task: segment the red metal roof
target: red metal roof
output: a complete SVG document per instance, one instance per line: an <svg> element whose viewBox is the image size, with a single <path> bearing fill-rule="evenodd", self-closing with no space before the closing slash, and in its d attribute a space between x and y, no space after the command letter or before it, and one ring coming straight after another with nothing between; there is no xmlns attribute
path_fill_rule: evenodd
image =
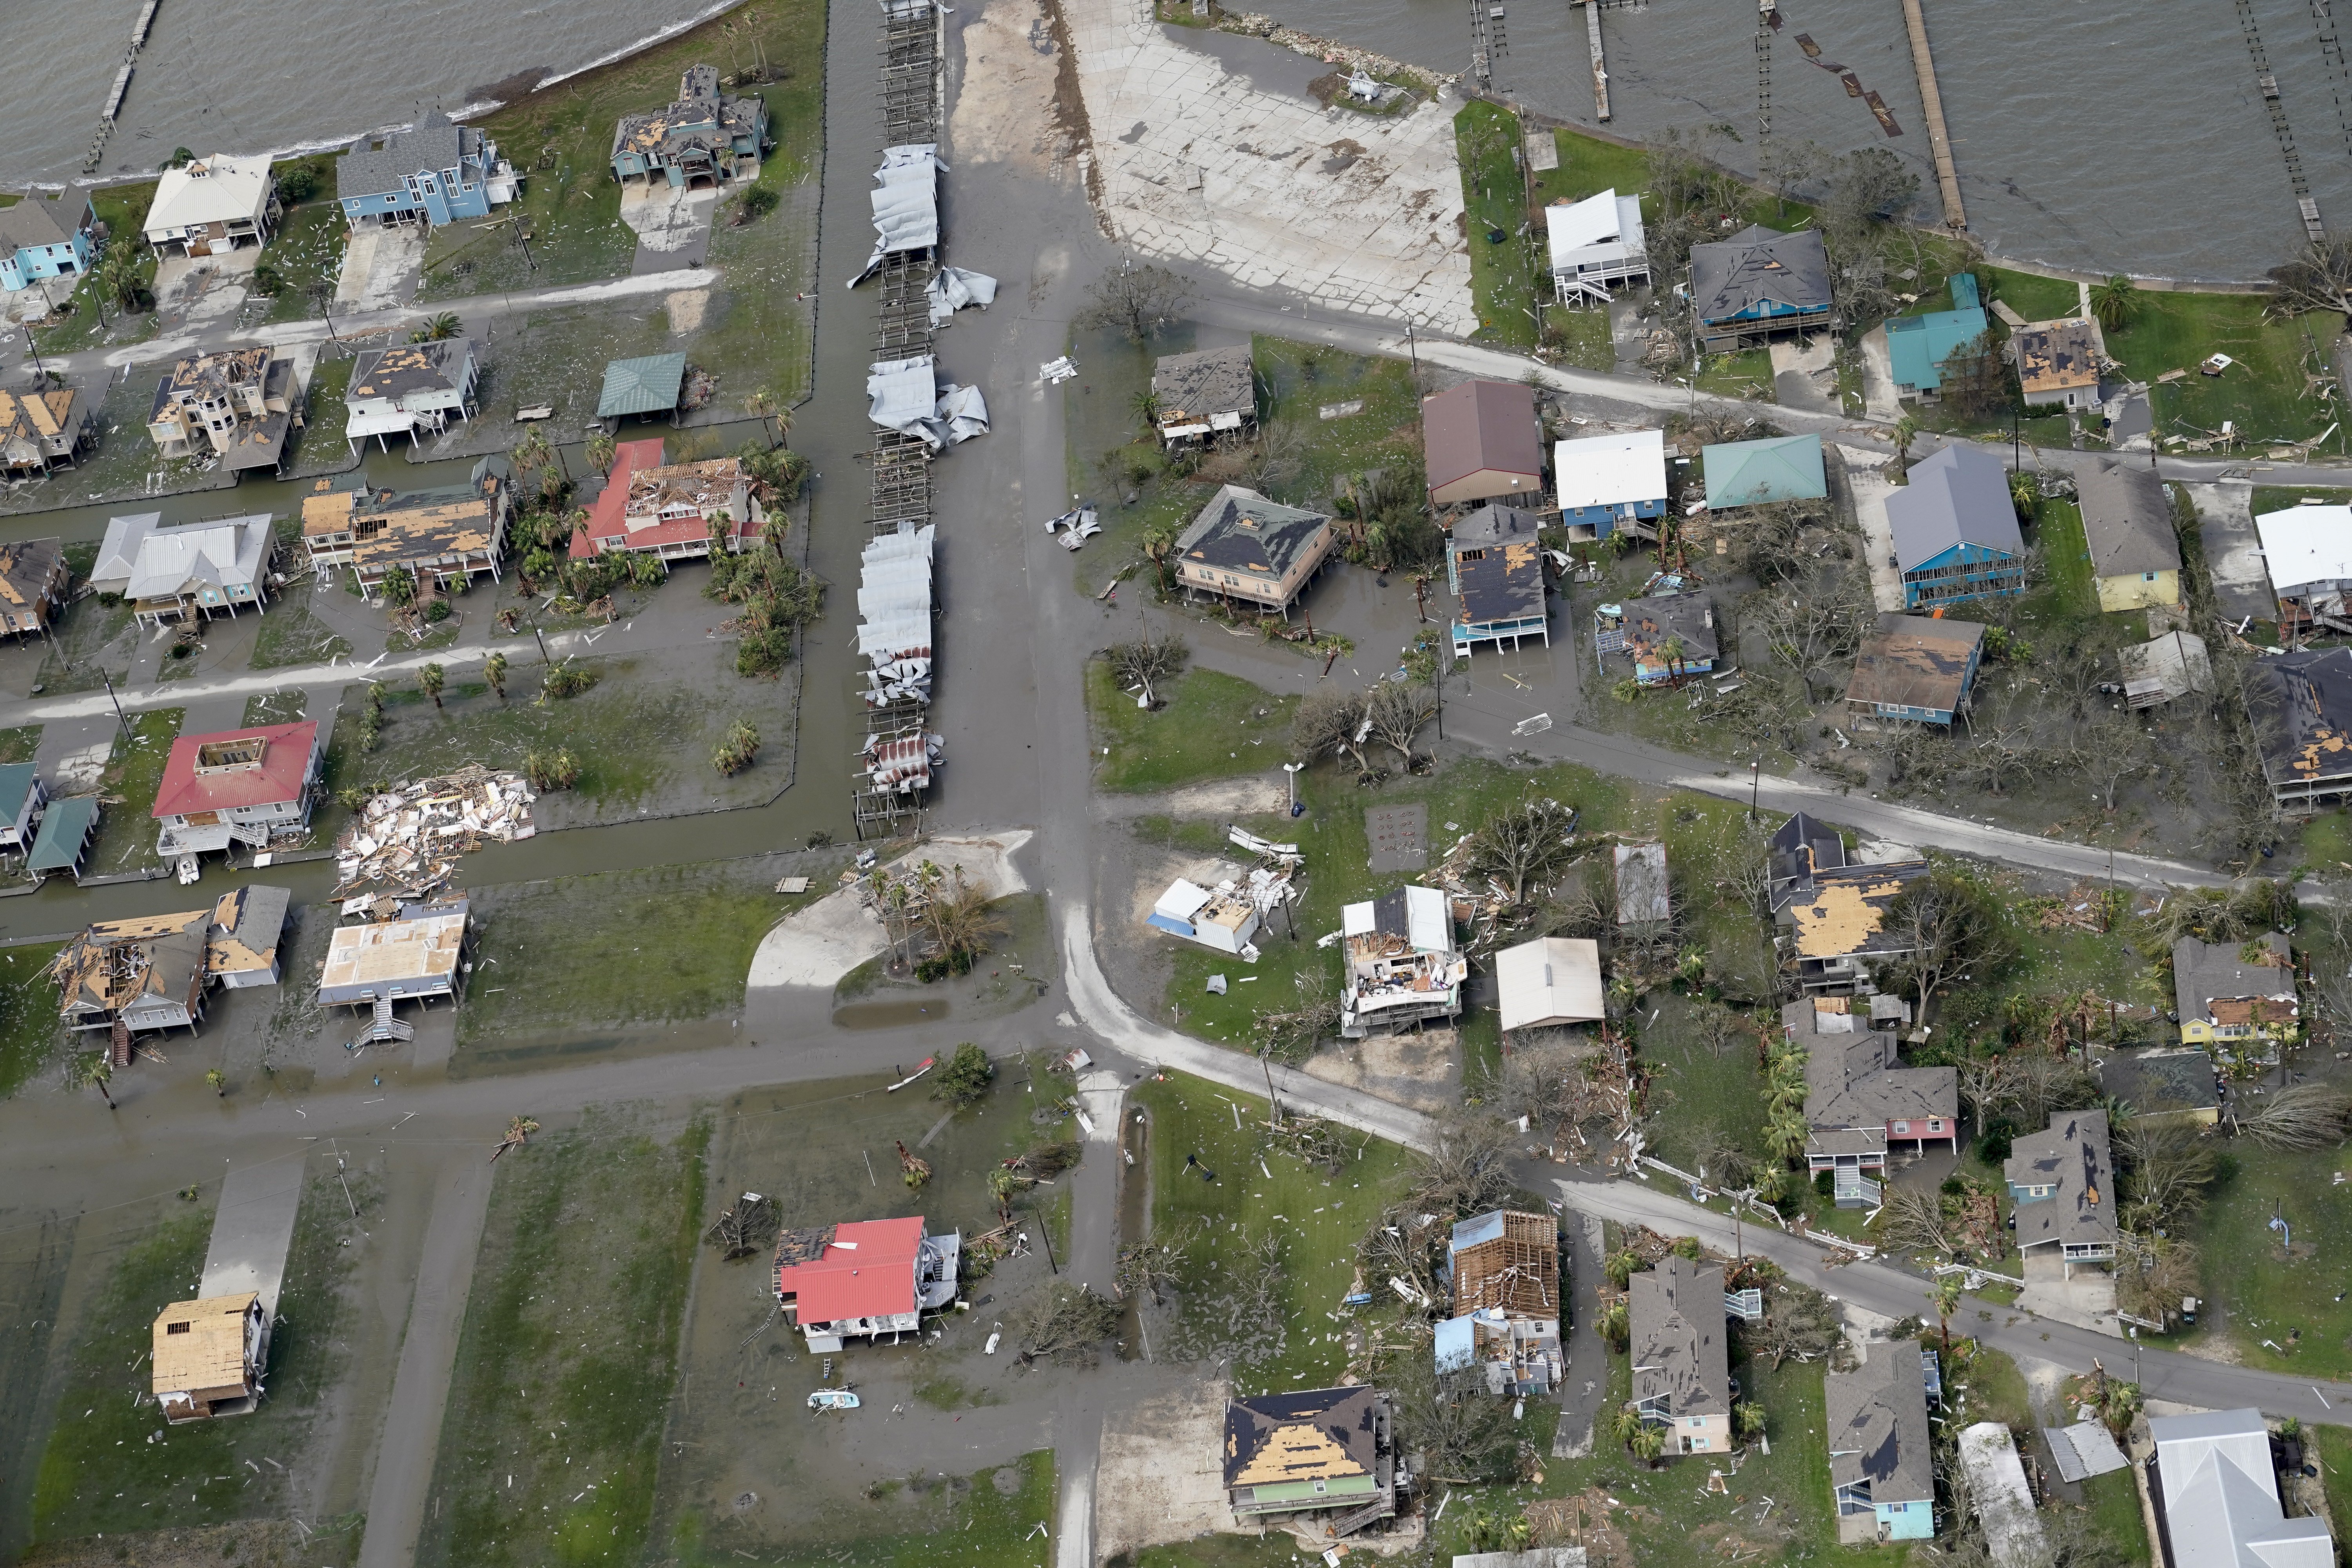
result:
<svg viewBox="0 0 2352 1568"><path fill-rule="evenodd" d="M583 529L575 531L568 552L574 560L593 559L600 548L590 542L625 534L624 517L632 476L638 470L660 467L666 462L664 441L658 437L618 444L606 484L589 510L588 521Z"/></svg>
<svg viewBox="0 0 2352 1568"><path fill-rule="evenodd" d="M925 1233L921 1217L841 1224L820 1258L777 1270L778 1294L796 1300L798 1322L805 1325L908 1313L917 1310L916 1260Z"/></svg>
<svg viewBox="0 0 2352 1568"><path fill-rule="evenodd" d="M157 819L205 812L269 805L299 799L308 777L310 762L317 746L318 722L307 721L289 725L263 726L180 737L173 742L151 814ZM199 748L211 743L259 737L265 744L258 766L199 774L196 770Z"/></svg>

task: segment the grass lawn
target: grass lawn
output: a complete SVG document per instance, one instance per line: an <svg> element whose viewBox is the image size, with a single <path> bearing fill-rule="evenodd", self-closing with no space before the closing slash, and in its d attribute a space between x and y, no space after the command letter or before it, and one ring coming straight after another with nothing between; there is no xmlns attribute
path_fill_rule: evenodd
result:
<svg viewBox="0 0 2352 1568"><path fill-rule="evenodd" d="M2047 589L2058 608L2088 616L2099 614L2095 584L2082 515L2076 502L2054 499L2043 501L2037 527L2037 542L2041 545L2048 576Z"/></svg>
<svg viewBox="0 0 2352 1568"><path fill-rule="evenodd" d="M975 1472L962 1487L931 1487L905 1510L929 1515L921 1527L902 1533L866 1537L835 1547L788 1552L769 1561L787 1568L1048 1568L1055 1556L1054 1542L1034 1530L1037 1521L1056 1520L1056 1471L1052 1449L1039 1449L1006 1465ZM679 1564L725 1564L736 1560L733 1555L706 1555L682 1542Z"/></svg>
<svg viewBox="0 0 2352 1568"><path fill-rule="evenodd" d="M2252 490L2250 498L2250 513L2258 517L2268 512L2295 507L2306 501L2326 505L2343 505L2352 501L2352 489L2315 487L2258 486Z"/></svg>
<svg viewBox="0 0 2352 1568"><path fill-rule="evenodd" d="M1988 306L1992 300L2001 300L2029 321L2074 317L2080 310L2080 292L2074 281L2014 271L1983 264L1976 268Z"/></svg>
<svg viewBox="0 0 2352 1568"><path fill-rule="evenodd" d="M580 1127L509 1154L498 1172L455 1366L417 1563L492 1568L499 1564L633 1561L644 1554L651 1524L660 1436L677 1363L687 1276L701 1220L709 1124L699 1121L667 1140L607 1114L592 1111Z"/></svg>
<svg viewBox="0 0 2352 1568"><path fill-rule="evenodd" d="M2336 1520L2352 1519L2352 1429L2330 1426L2314 1426L2306 1428L2306 1458L2315 1458L2321 1468L2329 1513Z"/></svg>
<svg viewBox="0 0 2352 1568"><path fill-rule="evenodd" d="M266 320L274 323L316 319L317 308L310 294L314 283L332 289L340 279L347 226L341 206L332 197L332 157L310 161L329 165L320 174L320 195L291 208L260 260L275 267L284 282L281 290L269 300Z"/></svg>
<svg viewBox="0 0 2352 1568"><path fill-rule="evenodd" d="M352 646L310 612L310 595L315 590L315 583L293 589L265 616L248 667L259 670L327 662L338 654L349 656Z"/></svg>
<svg viewBox="0 0 2352 1568"><path fill-rule="evenodd" d="M16 763L32 761L37 752L43 726L31 725L0 731L0 764Z"/></svg>
<svg viewBox="0 0 2352 1568"><path fill-rule="evenodd" d="M101 807L100 828L84 866L92 873L114 873L153 861L156 827L150 814L169 753L185 714L183 709L154 710L131 718L131 742L126 745L120 729L116 730L112 752L100 781L100 792L107 803Z"/></svg>
<svg viewBox="0 0 2352 1568"><path fill-rule="evenodd" d="M1165 707L1143 712L1119 687L1107 661L1089 663L1086 683L1097 748L1108 747L1108 756L1097 755L1097 787L1120 792L1155 792L1204 780L1268 771L1286 759L1290 714L1298 699L1278 698L1246 680L1203 668L1188 671L1165 689Z"/></svg>
<svg viewBox="0 0 2352 1568"><path fill-rule="evenodd" d="M2145 1515L2132 1471L2126 1469L2087 1479L2080 1485L2095 1525L2128 1563L2147 1564L2153 1560ZM2345 1436L2341 1428L2312 1428L2316 1431L2334 1432Z"/></svg>
<svg viewBox="0 0 2352 1568"><path fill-rule="evenodd" d="M1327 509L1337 480L1403 458L1418 461L1421 454L1420 406L1408 363L1353 356L1334 349L1261 336L1253 340L1254 365L1266 401L1261 414L1269 427L1287 423L1301 434L1296 474L1273 487L1273 498L1293 504ZM1319 416L1322 407L1360 401L1361 411L1326 421Z"/></svg>
<svg viewBox="0 0 2352 1568"><path fill-rule="evenodd" d="M1157 1347L1156 1355L1202 1360L1235 1353L1235 1391L1260 1393L1333 1384L1348 1363L1347 1350L1325 1325L1358 1281L1354 1250L1373 1218L1407 1186L1409 1153L1397 1146L1349 1135L1347 1143L1363 1147L1335 1177L1307 1165L1266 1131L1266 1101L1173 1073L1130 1089L1129 1102L1149 1114L1152 1239L1158 1244L1192 1237L1178 1267L1178 1345ZM1271 1234L1282 1238L1281 1310L1271 1322L1232 1321L1237 1304L1220 1289L1219 1271L1231 1275L1245 1249ZM1213 1183L1185 1164L1189 1154L1217 1175Z"/></svg>
<svg viewBox="0 0 2352 1568"><path fill-rule="evenodd" d="M2224 1172L2198 1226L2203 1283L2209 1300L2195 1334L2223 1334L2245 1365L2325 1378L2352 1374L2352 1302L2337 1300L2352 1283L2352 1183L2333 1184L2333 1172L2352 1169L2344 1149L2319 1153L2266 1151L2249 1140L2236 1140L2221 1158ZM2274 1214L2291 1227L2292 1257L2268 1225Z"/></svg>
<svg viewBox="0 0 2352 1568"><path fill-rule="evenodd" d="M46 1541L281 1517L293 1503L285 1496L285 1471L259 1462L266 1457L292 1459L342 1367L346 1289L354 1254L345 1244L352 1230L340 1189L330 1178L311 1181L303 1197L289 1257L266 1382L269 1395L251 1416L166 1428L152 1406L130 1397L150 1386L140 1360L151 1350L153 1321L163 1305L195 1295L219 1190L209 1186L197 1203L166 1198L155 1222L131 1234L84 1313L35 1482L34 1523L37 1538ZM348 1558L353 1541L321 1544L320 1556Z"/></svg>
<svg viewBox="0 0 2352 1568"><path fill-rule="evenodd" d="M2189 375L2151 391L2158 431L2168 434L2217 432L2223 420L2232 421L2241 438L2256 445L2313 437L2332 421L2328 405L2305 395L2307 373L2333 375L2313 325L2266 320L2263 296L2143 292L2138 317L2130 326L2105 333L2107 347L2131 378L2150 382L2171 370L2189 370ZM2199 362L2218 352L2238 362L2217 378L2196 374Z"/></svg>
<svg viewBox="0 0 2352 1568"><path fill-rule="evenodd" d="M763 58L778 79L740 89L765 99L780 170L762 183L793 182L813 166L821 127L824 7L821 0L758 0L617 64L572 78L553 88L519 99L477 122L523 177L521 195L488 224L457 224L437 232L428 250L422 300L449 299L509 288L572 283L626 275L635 249L635 236L619 218L620 186L609 166L614 126L625 114L659 108L675 98L681 71L697 62L716 64L730 93L738 77ZM517 214L530 233L530 264L510 240ZM752 228L784 216L781 210Z"/></svg>
<svg viewBox="0 0 2352 1568"><path fill-rule="evenodd" d="M779 870L762 859L596 873L543 882L502 885L476 892L478 965L460 1016L458 1073L504 1058L498 1043L515 1031L593 1024L614 1025L703 1018L740 1008L749 964L761 938L788 907L772 890Z"/></svg>
<svg viewBox="0 0 2352 1568"><path fill-rule="evenodd" d="M1481 323L1476 339L1524 350L1535 347L1540 331L1535 314L1538 236L1530 225L1526 181L1520 168L1521 130L1517 117L1496 105L1479 100L1466 105L1454 119L1466 213L1474 300Z"/></svg>
<svg viewBox="0 0 2352 1568"><path fill-rule="evenodd" d="M1727 1042L1718 1057L1691 1028L1692 999L1675 994L1651 997L1643 1016L1641 1056L1655 1073L1650 1103L1659 1108L1658 1157L1688 1171L1699 1156L1703 1132L1710 1127L1763 1163L1764 1079L1758 1064L1753 1035Z"/></svg>
<svg viewBox="0 0 2352 1568"><path fill-rule="evenodd" d="M1769 395L1774 383L1769 349L1759 347L1726 354L1708 355L1699 378L1700 391L1725 397L1753 398Z"/></svg>
<svg viewBox="0 0 2352 1568"><path fill-rule="evenodd" d="M51 647L46 651L37 679L46 695L60 695L102 689L101 667L118 686L126 682L142 633L133 626L134 611L126 604L105 605L94 595L71 605L52 630Z"/></svg>
<svg viewBox="0 0 2352 1568"><path fill-rule="evenodd" d="M1644 193L1644 217L1654 213L1654 202L1645 195L1650 173L1647 154L1638 148L1623 147L1563 129L1553 132L1559 160L1557 169L1534 173L1528 177L1533 203L1538 208L1562 201L1574 202L1612 188L1622 195Z"/></svg>
<svg viewBox="0 0 2352 1568"><path fill-rule="evenodd" d="M42 973L59 949L44 945L0 950L0 1100L12 1095L43 1067L62 1037L55 985Z"/></svg>

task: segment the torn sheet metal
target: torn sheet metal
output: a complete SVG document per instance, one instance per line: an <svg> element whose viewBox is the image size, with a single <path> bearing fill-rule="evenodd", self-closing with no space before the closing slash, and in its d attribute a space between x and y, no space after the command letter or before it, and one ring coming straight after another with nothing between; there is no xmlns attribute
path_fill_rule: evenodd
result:
<svg viewBox="0 0 2352 1568"><path fill-rule="evenodd" d="M906 794L915 793L929 787L932 770L939 763L943 749L943 737L933 731L919 735L892 737L869 737L861 755L866 774L876 786Z"/></svg>
<svg viewBox="0 0 2352 1568"><path fill-rule="evenodd" d="M945 443L950 445L989 432L989 413L978 386L950 384L944 388L937 405L936 415Z"/></svg>
<svg viewBox="0 0 2352 1568"><path fill-rule="evenodd" d="M1041 384L1049 386L1076 377L1079 371L1074 361L1066 355L1051 362L1040 364Z"/></svg>
<svg viewBox="0 0 2352 1568"><path fill-rule="evenodd" d="M872 363L868 379L869 416L877 426L921 437L933 451L989 431L989 413L979 388L950 384L938 388L934 357L925 355Z"/></svg>
<svg viewBox="0 0 2352 1568"><path fill-rule="evenodd" d="M943 267L934 275L926 289L930 324L935 328L946 324L956 310L975 304L984 310L992 303L998 286L996 279L967 269Z"/></svg>
<svg viewBox="0 0 2352 1568"><path fill-rule="evenodd" d="M875 177L877 188L869 193L873 221L877 232L876 246L864 269L848 285L854 287L878 268L886 256L931 248L940 241L936 176L948 166L937 157L935 143L897 145L886 149Z"/></svg>
<svg viewBox="0 0 2352 1568"><path fill-rule="evenodd" d="M932 552L935 527L903 523L898 533L877 538L864 551L858 604L861 622L857 629L858 653L869 661L865 700L876 707L904 698L929 702L932 658Z"/></svg>

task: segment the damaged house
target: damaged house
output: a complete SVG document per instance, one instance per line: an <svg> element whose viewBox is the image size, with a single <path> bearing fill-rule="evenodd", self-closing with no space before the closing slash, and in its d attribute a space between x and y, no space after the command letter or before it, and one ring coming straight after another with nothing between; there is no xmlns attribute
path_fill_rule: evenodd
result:
<svg viewBox="0 0 2352 1568"><path fill-rule="evenodd" d="M322 966L317 997L320 1005L372 1006L377 1018L388 1025L394 1002L412 999L425 1001L457 994L467 965L463 963L468 905L462 898L426 902L392 904L392 918L340 926L331 934L328 955ZM376 1037L404 1037L387 1028Z"/></svg>
<svg viewBox="0 0 2352 1568"><path fill-rule="evenodd" d="M1969 710L1970 691L1982 658L1985 628L1981 625L1937 617L1882 614L1877 632L1861 645L1844 700L1855 716L1948 727Z"/></svg>
<svg viewBox="0 0 2352 1568"><path fill-rule="evenodd" d="M1222 1459L1222 1480L1237 1522L1343 1510L1322 1523L1324 1536L1341 1538L1375 1521L1394 1517L1405 1479L1396 1440L1394 1409L1388 1397L1371 1386L1355 1386L1281 1393L1227 1401Z"/></svg>
<svg viewBox="0 0 2352 1568"><path fill-rule="evenodd" d="M1928 1387L1939 1378L1934 1367L1935 1352L1914 1340L1871 1342L1861 1366L1851 1372L1830 1372L1825 1381L1826 1421L1831 1475L1841 1543L1848 1545L1929 1539L1934 1535L1935 1474L1927 1408Z"/></svg>
<svg viewBox="0 0 2352 1568"><path fill-rule="evenodd" d="M1594 615L1595 658L1603 671L1612 675L1630 663L1632 678L1642 687L1666 685L1712 671L1719 652L1717 630L1710 599L1701 592L1678 592L1597 605ZM1613 655L1625 664L1612 663Z"/></svg>
<svg viewBox="0 0 2352 1568"><path fill-rule="evenodd" d="M146 429L163 458L220 458L235 472L278 468L290 430L301 427L304 394L292 356L257 348L187 354L177 361L158 383Z"/></svg>
<svg viewBox="0 0 2352 1568"><path fill-rule="evenodd" d="M2184 1045L2222 1047L2248 1065L2276 1064L2281 1045L2297 1038L2299 1016L2297 981L2289 940L2275 931L2244 942L2209 943L2183 936L2174 944L2173 963L2177 1010Z"/></svg>
<svg viewBox="0 0 2352 1568"><path fill-rule="evenodd" d="M767 139L768 119L761 96L724 94L716 67L697 63L681 74L677 98L664 108L625 116L617 123L610 157L611 170L625 190L632 180L690 189L699 185L716 188L731 178L754 178Z"/></svg>
<svg viewBox="0 0 2352 1568"><path fill-rule="evenodd" d="M236 842L261 850L283 837L299 836L307 829L322 775L324 753L317 721L177 737L172 746L151 813L160 826L157 852L165 861L213 852L227 852Z"/></svg>
<svg viewBox="0 0 2352 1568"><path fill-rule="evenodd" d="M759 541L767 516L752 490L751 476L739 457L727 457L678 464L666 464L664 441L654 438L619 444L608 480L569 543L570 559L585 562L607 552L652 554L664 562L709 558L719 542L732 554Z"/></svg>
<svg viewBox="0 0 2352 1568"><path fill-rule="evenodd" d="M152 1330L151 1390L164 1419L171 1425L250 1413L262 1398L270 1337L270 1318L256 1291L171 1303L155 1320Z"/></svg>
<svg viewBox="0 0 2352 1568"><path fill-rule="evenodd" d="M2273 801L2284 811L2308 814L2352 795L2352 647L2298 650L2258 657L2245 676L2245 699Z"/></svg>
<svg viewBox="0 0 2352 1568"><path fill-rule="evenodd" d="M1850 857L1840 835L1801 812L1791 816L1767 844L1767 894L1783 967L1794 973L1803 991L1817 993L1850 992L1868 977L1872 963L1907 952L1898 937L1882 929L1885 913L1906 883L1927 873L1927 862L1909 847L1881 843L1864 843Z"/></svg>
<svg viewBox="0 0 2352 1568"><path fill-rule="evenodd" d="M1832 1171L1839 1207L1875 1206L1891 1145L1906 1142L1922 1154L1927 1142L1942 1142L1956 1152L1959 1112L1957 1068L1949 1067L1906 1068L1900 1064L1893 1028L1909 1011L1898 997L1815 996L1787 1004L1780 1014L1790 1040L1805 1051L1807 1161L1811 1172Z"/></svg>
<svg viewBox="0 0 2352 1568"><path fill-rule="evenodd" d="M1467 959L1454 949L1452 913L1445 893L1418 885L1396 889L1373 900L1347 905L1343 910L1342 942L1344 969L1340 1026L1343 1037L1353 1039L1454 1016L1460 1010L1461 985L1467 976Z"/></svg>
<svg viewBox="0 0 2352 1568"><path fill-rule="evenodd" d="M892 1342L919 1331L921 1312L947 1308L956 1298L961 1247L959 1233L928 1234L924 1219L918 1216L782 1231L776 1243L774 1289L788 1319L803 1334L811 1352L839 1352L849 1339L875 1340L887 1333Z"/></svg>
<svg viewBox="0 0 2352 1568"><path fill-rule="evenodd" d="M365 598L395 569L407 571L422 592L444 589L456 580L487 573L497 581L508 528L516 506L512 468L504 457L493 455L477 461L465 483L405 491L371 485L363 470L318 480L302 501L302 534L313 565L322 573L338 564L351 564Z"/></svg>
<svg viewBox="0 0 2352 1568"><path fill-rule="evenodd" d="M249 884L197 910L94 923L67 943L46 972L61 988L60 1016L71 1029L113 1031L115 1066L128 1065L130 1035L146 1029L194 1028L203 1019L206 994L216 984L230 990L278 984L278 949L290 900L289 889Z"/></svg>
<svg viewBox="0 0 2352 1568"><path fill-rule="evenodd" d="M1161 441L1171 449L1191 443L1206 445L1227 432L1239 432L1244 440L1254 435L1256 425L1255 388L1251 348L1244 344L1160 357L1155 363L1150 389L1156 406L1152 417Z"/></svg>
<svg viewBox="0 0 2352 1568"><path fill-rule="evenodd" d="M2116 1181L2106 1114L2102 1109L2054 1111L2045 1131L2015 1138L2002 1173L2013 1204L2014 1239L2026 1258L2057 1257L2068 1276L2074 1262L2106 1262L2115 1258L2118 1233Z"/></svg>
<svg viewBox="0 0 2352 1568"><path fill-rule="evenodd" d="M1548 1394L1559 1384L1565 1367L1559 1333L1561 1310L1557 1226L1549 1215L1496 1209L1455 1224L1448 1243L1448 1261L1454 1316L1435 1326L1436 1369L1443 1373L1482 1367L1492 1394L1521 1395Z"/></svg>
<svg viewBox="0 0 2352 1568"><path fill-rule="evenodd" d="M1460 605L1450 627L1455 658L1468 658L1478 642L1493 642L1499 650L1507 640L1515 652L1526 636L1536 635L1549 647L1547 589L1539 537L1540 521L1535 514L1496 502L1478 507L1457 521L1447 546L1449 584Z"/></svg>
<svg viewBox="0 0 2352 1568"><path fill-rule="evenodd" d="M1251 489L1230 484L1222 487L1177 541L1174 552L1177 584L1190 598L1204 594L1286 616L1331 552L1334 533L1325 514L1278 504Z"/></svg>

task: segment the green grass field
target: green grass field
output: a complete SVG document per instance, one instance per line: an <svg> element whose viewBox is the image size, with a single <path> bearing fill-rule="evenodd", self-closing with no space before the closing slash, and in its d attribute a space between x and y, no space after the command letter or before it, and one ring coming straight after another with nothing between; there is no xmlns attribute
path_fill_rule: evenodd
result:
<svg viewBox="0 0 2352 1568"><path fill-rule="evenodd" d="M115 735L112 753L100 778L100 793L108 798L100 814L100 828L83 865L87 873L115 873L155 860L156 825L150 815L170 751L184 717L184 710L168 708L138 714L131 721L131 739L127 745L119 729Z"/></svg>
<svg viewBox="0 0 2352 1568"><path fill-rule="evenodd" d="M1533 349L1538 340L1536 236L1530 228L1526 186L1519 164L1521 132L1518 118L1496 105L1475 100L1457 112L1454 121L1466 212L1474 301L1481 324L1475 338L1517 349Z"/></svg>
<svg viewBox="0 0 2352 1568"><path fill-rule="evenodd" d="M37 752L43 727L37 724L0 731L0 764L16 763L32 761Z"/></svg>
<svg viewBox="0 0 2352 1568"><path fill-rule="evenodd" d="M922 1510L935 1517L928 1528L897 1534L866 1538L837 1547L792 1552L768 1561L787 1568L1047 1568L1054 1560L1054 1542L1034 1529L1037 1521L1056 1520L1055 1468L1052 1450L1041 1448L1008 1465L974 1472L965 1487L932 1487ZM721 1565L740 1560L735 1553L703 1555L688 1547L677 1563ZM1000 1478L1011 1470L1013 1485L1003 1490Z"/></svg>
<svg viewBox="0 0 2352 1568"><path fill-rule="evenodd" d="M2352 1301L2339 1300L2352 1284L2345 1260L2352 1256L2352 1181L2336 1185L2333 1173L2352 1169L2345 1149L2315 1153L2273 1152L2242 1138L2229 1144L2220 1181L2198 1226L2203 1282L2210 1300L2196 1334L2210 1337L2220 1331L2245 1365L2325 1378L2352 1374ZM2291 1255L2268 1226L2274 1215L2288 1223Z"/></svg>
<svg viewBox="0 0 2352 1568"><path fill-rule="evenodd" d="M2049 580L2046 591L2053 596L2053 606L2072 614L2095 616L2099 613L2090 553L2079 507L2073 501L2054 499L2043 500L2035 540L2042 552Z"/></svg>
<svg viewBox="0 0 2352 1568"><path fill-rule="evenodd" d="M676 1369L686 1276L700 1225L709 1125L699 1122L667 1139L594 1111L578 1128L510 1153L499 1168L458 1350L417 1557L419 1564L582 1564L637 1559L645 1550L652 1520L659 1438Z"/></svg>
<svg viewBox="0 0 2352 1568"><path fill-rule="evenodd" d="M1307 1165L1268 1132L1266 1101L1173 1072L1131 1089L1129 1101L1148 1114L1154 1243L1191 1238L1178 1270L1180 1345L1156 1347L1156 1356L1203 1359L1238 1351L1237 1393L1330 1385L1346 1367L1347 1354L1328 1320L1355 1284L1355 1247L1376 1215L1405 1189L1410 1155L1398 1146L1349 1135L1346 1142L1361 1150L1334 1176ZM1227 1322L1233 1306L1217 1276L1238 1268L1244 1249L1270 1236L1281 1238L1281 1310L1276 1321L1240 1326Z"/></svg>
<svg viewBox="0 0 2352 1568"><path fill-rule="evenodd" d="M87 279L75 289L68 308L34 334L42 353L67 353L102 342L140 341L151 335L155 321L152 313L127 317L110 300L100 309L94 284ZM139 244L141 226L156 193L155 181L97 187L89 192L95 216L110 233L110 244ZM156 269L156 258L142 247L139 268L145 282L152 284Z"/></svg>
<svg viewBox="0 0 2352 1568"><path fill-rule="evenodd" d="M1148 712L1136 708L1134 699L1121 691L1107 661L1093 661L1087 671L1088 702L1096 734L1097 786L1118 792L1152 792L1212 779L1270 771L1289 756L1286 748L1295 698L1278 698L1246 681L1209 669L1190 670L1165 689L1165 707Z"/></svg>
<svg viewBox="0 0 2352 1568"><path fill-rule="evenodd" d="M42 973L59 949L39 944L0 951L0 1099L10 1097L43 1067L64 1037L57 1011L57 990Z"/></svg>

